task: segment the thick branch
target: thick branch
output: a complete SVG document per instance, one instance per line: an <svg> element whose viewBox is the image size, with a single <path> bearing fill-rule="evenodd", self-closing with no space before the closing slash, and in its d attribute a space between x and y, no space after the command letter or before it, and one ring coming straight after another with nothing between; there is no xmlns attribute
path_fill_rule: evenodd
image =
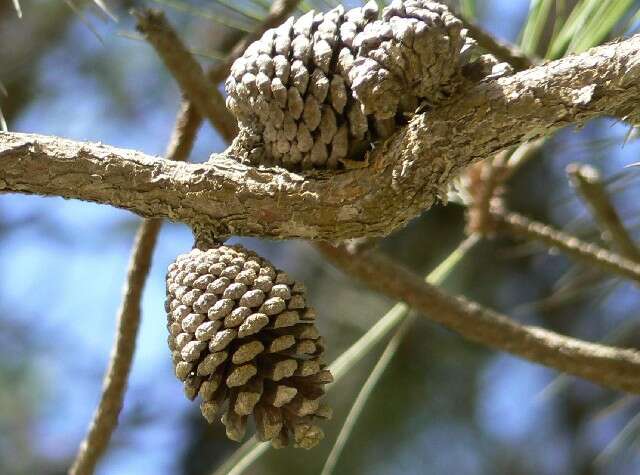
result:
<svg viewBox="0 0 640 475"><path fill-rule="evenodd" d="M108 369L105 375L100 402L94 414L87 434L80 446L69 473L74 475L93 474L97 464L107 448L112 435L117 426L119 415L123 405L127 382L134 354L141 313L141 297L150 268L152 256L163 221L155 219L145 219L139 226L132 252L122 303L118 313L116 335ZM166 159L184 161L190 153L196 136L198 124L192 108L188 105L179 111L166 154Z"/></svg>
<svg viewBox="0 0 640 475"><path fill-rule="evenodd" d="M521 325L506 317L463 298L450 296L438 288L424 282L417 276L385 257L374 252L356 256L342 248L323 244L318 246L326 256L348 274L360 279L372 288L394 299L403 301L429 318L471 340L496 349L502 350L557 370L583 378L603 386L640 394L640 355L638 351L591 343L558 334L543 328Z"/></svg>
<svg viewBox="0 0 640 475"><path fill-rule="evenodd" d="M89 200L126 208L144 216L161 217L213 226L221 234L254 235L283 238L340 239L388 234L431 206L453 178L467 165L492 156L509 147L550 133L568 124L580 124L600 115L628 116L640 100L640 35L628 40L595 48L584 54L569 57L504 78L475 85L441 107L413 117L409 124L370 154L368 166L361 169L300 175L276 168L259 170L239 164L224 155L216 156L205 165L170 163L135 152L32 135L0 133L0 189Z"/></svg>

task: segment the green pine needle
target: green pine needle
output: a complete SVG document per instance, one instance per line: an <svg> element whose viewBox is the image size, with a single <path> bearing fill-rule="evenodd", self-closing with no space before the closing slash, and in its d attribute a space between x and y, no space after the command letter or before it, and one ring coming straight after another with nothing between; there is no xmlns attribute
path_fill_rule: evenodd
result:
<svg viewBox="0 0 640 475"><path fill-rule="evenodd" d="M326 386L328 392L342 378L378 344L403 322L409 314L409 307L403 303L397 303L375 324L358 340L332 363L329 368L334 378L334 382ZM246 442L228 458L225 463L216 470L212 475L240 475L249 467L264 453L270 448L270 444L266 442L259 442L255 436ZM433 285L441 284L477 241L477 237L473 236L464 241L426 277L426 281Z"/></svg>

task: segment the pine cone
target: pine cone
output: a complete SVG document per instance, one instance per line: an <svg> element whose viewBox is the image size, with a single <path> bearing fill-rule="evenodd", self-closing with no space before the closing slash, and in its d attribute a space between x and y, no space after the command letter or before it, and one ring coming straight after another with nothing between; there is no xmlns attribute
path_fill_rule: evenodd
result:
<svg viewBox="0 0 640 475"><path fill-rule="evenodd" d="M448 11L446 6L436 2L421 0L394 1L383 10L382 19L369 24L355 39L355 45L358 49L358 56L350 73L351 84L355 96L362 104L366 114L373 114L378 119L394 118L401 108L401 101L425 100L431 104L440 102L452 93L460 83L460 53L465 45L465 35L462 30L462 23ZM414 111L405 109L406 113Z"/></svg>
<svg viewBox="0 0 640 475"><path fill-rule="evenodd" d="M404 3L397 0L383 10L382 20L377 20L378 10L374 1L346 12L341 5L323 14L312 11L295 20L291 18L281 26L268 31L248 48L243 56L234 62L226 86L228 94L227 105L238 119L241 130L259 136L264 153L249 154L260 164L278 164L289 169L336 168L344 159L358 159L368 144L386 137L405 120L404 112L414 112L420 101L434 103L449 95L459 82L460 63L459 55L465 44L465 33L460 22L441 4L424 0L410 0Z"/></svg>
<svg viewBox="0 0 640 475"><path fill-rule="evenodd" d="M180 256L169 267L167 277L167 311L169 336L168 341L172 353L176 376L183 381L186 395L191 400L201 396L201 413L211 424L227 403L222 419L228 438L239 441L244 437L248 416L253 414L260 440L270 440L275 448L287 446L291 438L295 447L312 448L323 438L323 432L315 423L315 419L330 417L330 409L320 403L325 384L332 381L332 376L320 360L324 347L314 323L315 311L306 304L304 285L293 281L286 273L275 269L269 262L241 246L219 246L204 251L197 248Z"/></svg>

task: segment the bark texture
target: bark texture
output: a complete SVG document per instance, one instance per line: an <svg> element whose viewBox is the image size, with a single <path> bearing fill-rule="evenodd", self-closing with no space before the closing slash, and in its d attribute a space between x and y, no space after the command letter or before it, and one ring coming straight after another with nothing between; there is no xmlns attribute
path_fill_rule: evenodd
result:
<svg viewBox="0 0 640 475"><path fill-rule="evenodd" d="M450 295L436 287L424 282L418 277L385 256L374 252L356 256L344 248L322 244L317 247L324 255L335 263L346 273L361 280L373 289L394 299L402 301L429 318L468 339L489 347L510 353L568 374L580 377L605 387L640 394L640 351L620 348L584 341L566 336L535 326L521 325L507 317L464 298Z"/></svg>
<svg viewBox="0 0 640 475"><path fill-rule="evenodd" d="M148 217L163 217L188 223L209 226L220 235L248 235L268 237L340 240L349 238L386 235L430 207L464 167L514 145L549 134L562 127L573 124L579 125L597 116L608 115L636 122L639 117L633 115L640 98L640 35L630 39L594 48L585 53L545 64L511 76L470 85L445 104L415 116L387 141L369 152L365 166L356 169L294 173L278 168L255 168L240 164L228 155L216 155L206 164L172 163L137 152L102 145L27 134L0 133L0 190L75 198L115 205Z"/></svg>

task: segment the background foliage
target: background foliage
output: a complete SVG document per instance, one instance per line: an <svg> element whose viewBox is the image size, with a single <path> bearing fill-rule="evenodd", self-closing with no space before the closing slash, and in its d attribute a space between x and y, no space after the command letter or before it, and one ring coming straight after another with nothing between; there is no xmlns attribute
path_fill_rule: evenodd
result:
<svg viewBox="0 0 640 475"><path fill-rule="evenodd" d="M370 398L338 464L337 473L527 474L584 474L629 475L640 473L640 400L605 390L505 355L492 353L418 318ZM0 474L65 473L96 403L111 343L115 315L137 218L123 211L87 203L4 194L0 198ZM0 2L0 81L6 93L0 104L9 129L90 140L161 154L170 133L180 92L149 47L135 35L128 10L135 2L112 0L107 5L119 21L114 23L94 2L22 1L22 20L16 17L11 1ZM121 424L99 473L207 474L237 447L225 439L222 427L206 425L173 376L164 327L164 270L175 255L191 247L191 234L184 225L168 224L163 228L143 302L143 323ZM637 315L640 304L636 287L576 266L562 256L551 255L536 246L498 239L479 243L445 283L448 288L506 312L523 322L538 324L589 340L608 339L630 347L640 344ZM591 163L602 171L618 209L636 236L639 195L636 169L624 167L638 160L639 145L627 125L600 119L581 130L566 130L551 139L511 182L506 196L510 207L591 240L600 239L588 212L567 183L565 166L572 162ZM636 30L640 5L635 1L463 0L454 7L500 38L520 43L525 52L552 59ZM248 244L304 282L321 317L319 325L328 343L328 360L340 354L394 304L343 277L305 243L250 240ZM165 10L203 64L213 63L245 31L252 29L269 8L266 0L219 1L164 0L150 4ZM383 242L383 250L418 272L425 273L456 247L463 235L464 209L454 204L435 208ZM352 401L381 351L376 347L329 396L335 412L324 443L312 452L285 450L266 454L246 472L259 474L318 473ZM225 146L216 133L205 124L191 158L199 162ZM334 0L306 0L300 8L329 9Z"/></svg>

